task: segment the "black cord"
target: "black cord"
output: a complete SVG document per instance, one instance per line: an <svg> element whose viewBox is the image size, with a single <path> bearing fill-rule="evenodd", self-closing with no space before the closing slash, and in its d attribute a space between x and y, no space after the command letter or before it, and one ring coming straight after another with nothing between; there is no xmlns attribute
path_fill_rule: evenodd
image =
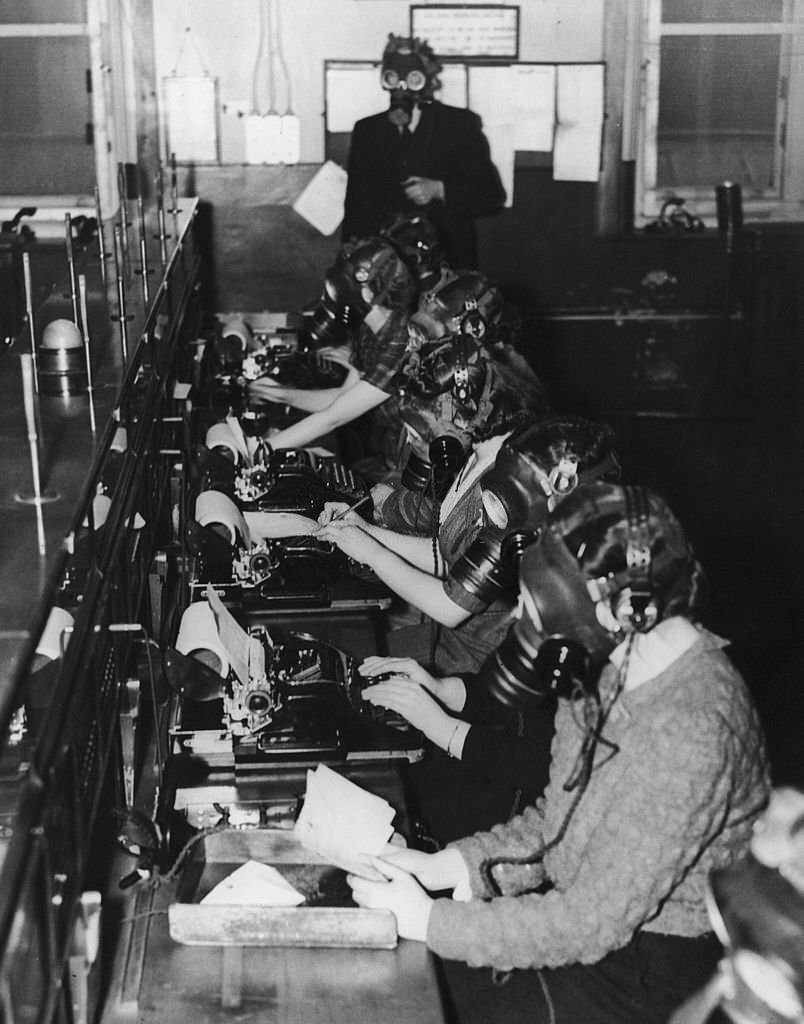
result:
<svg viewBox="0 0 804 1024"><path fill-rule="evenodd" d="M611 697L605 705L598 704L600 711L593 725L587 723L578 760L564 786L565 790L576 789L575 795L556 834L538 850L531 854L518 857L499 856L487 859L480 864L480 871L495 896L503 896L502 890L494 875L494 869L500 865L517 866L535 866L541 864L548 852L557 846L563 838L591 779L594 768L594 757L599 742L613 750L612 757L618 752L619 747L602 737L601 732L616 701L623 690L627 676L631 653L636 633L631 633L628 638L627 645Z"/></svg>

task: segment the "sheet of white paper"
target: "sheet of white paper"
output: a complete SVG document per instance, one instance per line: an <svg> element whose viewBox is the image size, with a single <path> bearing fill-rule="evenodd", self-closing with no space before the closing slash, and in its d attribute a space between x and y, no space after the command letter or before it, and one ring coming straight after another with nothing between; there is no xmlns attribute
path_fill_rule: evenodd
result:
<svg viewBox="0 0 804 1024"><path fill-rule="evenodd" d="M326 103L326 131L334 133L350 133L356 121L387 109L389 104L389 94L382 89L380 82L380 64L355 65L346 62L327 65L325 77ZM439 75L441 88L435 97L445 104L462 107L467 107L467 66L457 63L445 65Z"/></svg>
<svg viewBox="0 0 804 1024"><path fill-rule="evenodd" d="M237 417L229 413L226 417L225 422L232 432L238 449L247 465L251 465L251 458L247 440L240 423Z"/></svg>
<svg viewBox="0 0 804 1024"><path fill-rule="evenodd" d="M555 90L556 70L554 65L515 65L502 67L472 67L469 72L469 107L481 116L485 133L489 140L493 160L499 171L507 194L506 205L511 206L513 202L514 155L516 150L549 152L552 148L555 117Z"/></svg>
<svg viewBox="0 0 804 1024"><path fill-rule="evenodd" d="M299 892L273 867L257 861L250 860L245 862L219 883L199 902L208 905L251 906L297 906L305 902L305 896Z"/></svg>
<svg viewBox="0 0 804 1024"><path fill-rule="evenodd" d="M465 108L468 104L468 70L466 65L460 64L446 64L438 75L441 82L441 88L436 94L436 99L448 105Z"/></svg>
<svg viewBox="0 0 804 1024"><path fill-rule="evenodd" d="M333 234L340 224L343 218L347 178L347 172L333 161L327 160L311 180L293 205L294 211L306 220L323 235L327 236Z"/></svg>
<svg viewBox="0 0 804 1024"><path fill-rule="evenodd" d="M249 644L251 639L247 633L237 622L222 602L211 584L207 584L206 597L215 618L218 628L220 642L229 657L231 666L241 683L247 685L249 681Z"/></svg>
<svg viewBox="0 0 804 1024"><path fill-rule="evenodd" d="M306 793L303 807L293 832L303 845L328 861L352 873L377 881L383 877L369 862L368 858L386 851L388 841L393 833L394 809L383 799L367 792L321 763L314 771L308 771Z"/></svg>
<svg viewBox="0 0 804 1024"><path fill-rule="evenodd" d="M318 521L296 513L280 512L244 511L244 517L248 527L252 541L257 542L263 539L296 536L304 536L312 534L318 527Z"/></svg>
<svg viewBox="0 0 804 1024"><path fill-rule="evenodd" d="M561 65L558 70L557 89L557 123L553 163L555 180L582 181L595 181L599 180L604 106L604 69L602 65Z"/></svg>
<svg viewBox="0 0 804 1024"><path fill-rule="evenodd" d="M388 95L382 88L380 82L380 64L373 64L364 66L332 65L327 67L325 79L326 99L326 129L330 132L351 132L356 121L362 118L376 113L388 106Z"/></svg>
<svg viewBox="0 0 804 1024"><path fill-rule="evenodd" d="M217 79L207 76L170 76L162 79L164 96L167 137L171 152L181 161L196 161L215 162L218 157L217 108Z"/></svg>

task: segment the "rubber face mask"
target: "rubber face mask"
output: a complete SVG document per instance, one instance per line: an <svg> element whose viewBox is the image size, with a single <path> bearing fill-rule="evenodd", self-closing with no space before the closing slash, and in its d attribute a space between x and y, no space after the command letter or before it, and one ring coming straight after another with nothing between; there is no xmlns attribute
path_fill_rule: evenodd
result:
<svg viewBox="0 0 804 1024"><path fill-rule="evenodd" d="M414 106L423 99L431 99L430 83L423 62L416 53L400 51L386 56L383 61L381 72L381 87L390 94L389 120L398 127L406 126L410 122Z"/></svg>
<svg viewBox="0 0 804 1024"><path fill-rule="evenodd" d="M616 639L598 623L594 603L589 595L586 578L558 532L548 528L536 543L526 550L520 566L520 615L501 644L482 667L480 673L483 682L500 702L515 707L536 705L551 693L568 698L586 689L592 676L591 667L600 664L616 645Z"/></svg>

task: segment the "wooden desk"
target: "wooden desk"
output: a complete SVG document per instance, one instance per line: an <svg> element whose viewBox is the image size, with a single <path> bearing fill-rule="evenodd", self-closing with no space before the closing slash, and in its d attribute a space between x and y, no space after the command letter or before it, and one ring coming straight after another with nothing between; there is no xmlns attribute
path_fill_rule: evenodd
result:
<svg viewBox="0 0 804 1024"><path fill-rule="evenodd" d="M154 889L144 884L126 900L111 989L99 1024L224 1024L236 1019L239 1024L364 1024L444 1024L445 1019L436 974L435 959L423 943L400 939L396 949L297 948L184 945L170 938L168 908L183 888L181 878ZM284 800L291 804L304 788L304 767L248 775L241 781L228 776L229 795L220 787L207 798L243 810L258 803L268 811ZM396 828L407 831L407 810L404 799L402 772L398 763L344 765L338 770L366 789L388 800L397 811ZM205 800L203 785L194 798L192 789L177 795L176 806L185 808L195 799ZM239 833L245 848L260 844L245 831Z"/></svg>
<svg viewBox="0 0 804 1024"><path fill-rule="evenodd" d="M153 917L138 917L133 926L132 958L138 949L145 953L141 974L132 968L108 1003L100 1024L173 1024L215 1024L237 1020L238 1024L366 1024L377 1021L386 1024L443 1024L445 1019L435 975L434 958L423 944L402 939L395 950L205 947L182 945L171 940L168 930L167 909L171 892L142 892L136 911L140 914L153 910Z"/></svg>

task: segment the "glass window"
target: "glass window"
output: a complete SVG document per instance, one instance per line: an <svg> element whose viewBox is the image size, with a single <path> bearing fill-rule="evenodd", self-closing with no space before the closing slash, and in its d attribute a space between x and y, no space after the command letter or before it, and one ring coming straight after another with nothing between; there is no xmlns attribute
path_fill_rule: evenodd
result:
<svg viewBox="0 0 804 1024"><path fill-rule="evenodd" d="M714 215L716 187L727 180L741 184L743 200L765 217L801 219L804 214L804 69L804 0L646 0L641 52L640 150L637 165L637 220L655 218L668 198L680 198L693 203L698 216Z"/></svg>
<svg viewBox="0 0 804 1024"><path fill-rule="evenodd" d="M667 36L662 39L660 54L657 188L706 187L725 179L739 182L746 188L760 193L777 187L777 112L781 45L779 36Z"/></svg>
<svg viewBox="0 0 804 1024"><path fill-rule="evenodd" d="M661 19L663 23L689 23L760 22L781 21L783 17L783 0L662 0L661 9Z"/></svg>

